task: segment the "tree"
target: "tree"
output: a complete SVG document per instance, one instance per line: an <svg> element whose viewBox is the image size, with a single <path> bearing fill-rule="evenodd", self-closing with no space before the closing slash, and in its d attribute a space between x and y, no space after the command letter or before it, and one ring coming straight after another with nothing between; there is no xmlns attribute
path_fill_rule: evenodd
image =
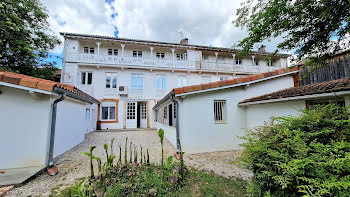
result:
<svg viewBox="0 0 350 197"><path fill-rule="evenodd" d="M340 43L350 32L350 5L349 0L310 0L306 1L302 0L289 1L271 0L246 0L237 11L237 18L233 22L238 27L246 27L248 31L248 35L236 45L243 48L241 55L245 54L257 43L279 37L283 37L282 41L278 44L276 52L280 50L292 50L296 49L296 54L299 59L306 57L322 58L333 54L340 49Z"/></svg>
<svg viewBox="0 0 350 197"><path fill-rule="evenodd" d="M47 61L48 51L53 49L56 45L60 44L59 39L53 35L49 28L48 17L46 10L39 0L1 0L0 5L0 70L8 70L40 78L53 79L54 73L57 69L54 65L56 63Z"/></svg>

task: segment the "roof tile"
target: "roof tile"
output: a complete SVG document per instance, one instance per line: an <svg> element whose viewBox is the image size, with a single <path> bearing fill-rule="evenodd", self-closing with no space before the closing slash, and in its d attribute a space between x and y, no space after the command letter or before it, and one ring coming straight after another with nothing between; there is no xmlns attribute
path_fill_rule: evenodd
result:
<svg viewBox="0 0 350 197"><path fill-rule="evenodd" d="M1 81L8 83L9 83L13 84L18 85L20 80L20 77L19 77L15 75L11 75L7 73L5 73L2 77Z"/></svg>
<svg viewBox="0 0 350 197"><path fill-rule="evenodd" d="M52 83L44 81L39 81L36 88L39 89L48 91L52 91L54 87L56 84L57 83Z"/></svg>
<svg viewBox="0 0 350 197"><path fill-rule="evenodd" d="M174 91L175 94L180 94L184 93L184 88L182 87L180 88L175 88Z"/></svg>
<svg viewBox="0 0 350 197"><path fill-rule="evenodd" d="M25 77L21 78L21 79L19 83L19 85L32 88L36 88L37 85L39 81L38 79L34 79L29 77Z"/></svg>

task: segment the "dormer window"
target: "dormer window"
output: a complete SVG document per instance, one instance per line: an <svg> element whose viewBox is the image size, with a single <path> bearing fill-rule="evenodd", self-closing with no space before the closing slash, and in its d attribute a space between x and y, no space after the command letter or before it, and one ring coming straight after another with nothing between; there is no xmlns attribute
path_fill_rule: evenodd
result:
<svg viewBox="0 0 350 197"><path fill-rule="evenodd" d="M176 54L176 56L177 60L187 60L187 53L182 53L184 54Z"/></svg>
<svg viewBox="0 0 350 197"><path fill-rule="evenodd" d="M83 50L84 53L88 54L91 53L89 54L94 54L94 47L84 47Z"/></svg>
<svg viewBox="0 0 350 197"><path fill-rule="evenodd" d="M158 53L160 52L156 53L156 57L160 59L164 59L165 57L165 53Z"/></svg>
<svg viewBox="0 0 350 197"><path fill-rule="evenodd" d="M133 51L133 57L142 57L142 51Z"/></svg>
<svg viewBox="0 0 350 197"><path fill-rule="evenodd" d="M242 60L238 58L237 59L236 57L235 62L237 65L241 65L242 64Z"/></svg>
<svg viewBox="0 0 350 197"><path fill-rule="evenodd" d="M118 56L118 49L108 49L108 55L111 55Z"/></svg>

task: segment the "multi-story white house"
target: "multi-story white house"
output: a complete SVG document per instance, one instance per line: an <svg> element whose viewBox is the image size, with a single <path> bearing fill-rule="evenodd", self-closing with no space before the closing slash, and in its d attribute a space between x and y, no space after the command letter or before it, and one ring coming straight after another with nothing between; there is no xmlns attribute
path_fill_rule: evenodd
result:
<svg viewBox="0 0 350 197"><path fill-rule="evenodd" d="M73 85L101 101L97 109L92 109L91 112L99 122L102 129L128 128L154 128L155 113L150 112L157 101L162 98L173 88L217 81L270 71L287 67L287 59L289 55L283 54L272 55L266 52L263 45L258 51L252 52L244 58L236 58L237 50L229 48L222 48L194 45L188 44L188 40L184 39L179 43L170 43L92 35L69 33L60 33L64 38L64 49L61 82ZM175 123L176 115L175 110L169 108L166 115L170 121L170 125Z"/></svg>

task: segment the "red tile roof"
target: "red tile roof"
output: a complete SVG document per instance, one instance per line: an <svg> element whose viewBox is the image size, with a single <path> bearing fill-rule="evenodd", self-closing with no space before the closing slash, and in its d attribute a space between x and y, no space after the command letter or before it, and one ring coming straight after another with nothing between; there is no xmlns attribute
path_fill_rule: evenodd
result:
<svg viewBox="0 0 350 197"><path fill-rule="evenodd" d="M296 68L291 69L289 68L283 68L285 69L281 69L272 71L244 77L232 79L227 80L223 81L212 82L203 84L188 86L183 87L174 89L174 94L176 95L185 93L194 92L202 90L206 90L233 85L236 84L244 83L266 78L283 74L299 70Z"/></svg>
<svg viewBox="0 0 350 197"><path fill-rule="evenodd" d="M253 102L269 100L285 98L303 96L309 95L326 93L344 91L349 91L350 89L350 78L343 78L345 79L341 79L325 82L313 84L302 86L295 87L282 90L272 93L252 98L241 101L240 104L249 103Z"/></svg>
<svg viewBox="0 0 350 197"><path fill-rule="evenodd" d="M37 78L25 75L6 71L0 71L0 81L3 82L21 86L37 89L46 91L53 92L55 87L68 91L76 95L98 103L99 101L93 97L80 90L74 86L69 85L52 81L39 78Z"/></svg>

